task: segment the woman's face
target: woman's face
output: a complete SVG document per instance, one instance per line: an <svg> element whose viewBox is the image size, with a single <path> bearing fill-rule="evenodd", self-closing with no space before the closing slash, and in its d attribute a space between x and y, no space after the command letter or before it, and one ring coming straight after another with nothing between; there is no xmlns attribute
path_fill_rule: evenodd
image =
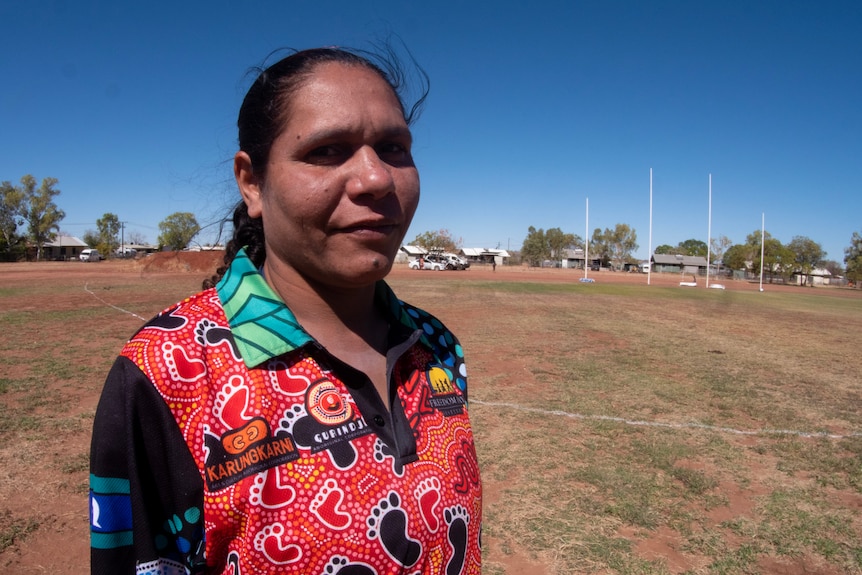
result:
<svg viewBox="0 0 862 575"><path fill-rule="evenodd" d="M419 196L419 177L411 155L412 138L396 96L390 86L375 72L362 67L333 63L319 64L292 96L286 124L270 150L265 180L261 181L248 170L243 174L239 164L248 160L242 151L236 156L235 171L250 217L263 217L268 266L278 266L281 271L294 272L311 281L335 287L354 287L374 282L388 273L417 207Z"/></svg>

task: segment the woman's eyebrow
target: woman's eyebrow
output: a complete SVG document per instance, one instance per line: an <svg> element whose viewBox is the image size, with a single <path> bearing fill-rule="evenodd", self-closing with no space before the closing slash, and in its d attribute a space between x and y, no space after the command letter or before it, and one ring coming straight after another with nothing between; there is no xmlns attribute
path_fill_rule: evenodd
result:
<svg viewBox="0 0 862 575"><path fill-rule="evenodd" d="M311 131L302 138L308 142L314 142L345 139L351 139L363 137L361 132L351 128L335 127L333 128L323 128ZM376 139L387 139L391 138L408 140L408 142L412 142L412 133L408 127L404 126L393 126L374 132Z"/></svg>

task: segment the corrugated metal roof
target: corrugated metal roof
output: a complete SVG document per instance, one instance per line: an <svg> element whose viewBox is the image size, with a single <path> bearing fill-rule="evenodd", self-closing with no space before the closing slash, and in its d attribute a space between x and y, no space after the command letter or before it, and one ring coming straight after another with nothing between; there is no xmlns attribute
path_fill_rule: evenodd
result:
<svg viewBox="0 0 862 575"><path fill-rule="evenodd" d="M81 247L86 248L89 246L84 242L76 237L64 235L59 235L54 241L45 243L44 247Z"/></svg>
<svg viewBox="0 0 862 575"><path fill-rule="evenodd" d="M419 246L407 245L409 246L401 246L401 250L411 256L417 256L426 254L427 250Z"/></svg>
<svg viewBox="0 0 862 575"><path fill-rule="evenodd" d="M701 256L687 256L675 254L654 254L651 260L657 264L664 265L700 266L706 267L707 263L706 258Z"/></svg>
<svg viewBox="0 0 862 575"><path fill-rule="evenodd" d="M511 257L508 251L500 249L472 248L460 248L460 254L462 255L471 257L490 256L497 256L506 258Z"/></svg>

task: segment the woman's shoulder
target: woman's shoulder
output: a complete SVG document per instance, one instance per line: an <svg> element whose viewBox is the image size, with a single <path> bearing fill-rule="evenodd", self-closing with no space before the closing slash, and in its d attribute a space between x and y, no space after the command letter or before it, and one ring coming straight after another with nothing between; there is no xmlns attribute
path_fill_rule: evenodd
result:
<svg viewBox="0 0 862 575"><path fill-rule="evenodd" d="M416 326L429 333L436 331L450 331L443 322L438 317L424 309L401 300L398 300L402 310Z"/></svg>
<svg viewBox="0 0 862 575"><path fill-rule="evenodd" d="M172 305L166 308L144 324L141 328L129 341L127 347L135 342L146 341L159 344L166 341L192 348L196 342L202 344L201 337L208 330L216 326L227 328L227 321L222 305L214 288L205 290Z"/></svg>

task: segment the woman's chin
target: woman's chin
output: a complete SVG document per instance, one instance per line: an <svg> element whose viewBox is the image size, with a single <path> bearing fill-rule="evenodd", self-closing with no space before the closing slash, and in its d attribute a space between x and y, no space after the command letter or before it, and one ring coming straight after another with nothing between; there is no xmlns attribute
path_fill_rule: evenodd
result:
<svg viewBox="0 0 862 575"><path fill-rule="evenodd" d="M386 277L390 272L394 262L394 258L385 256L381 254L369 254L368 256L356 259L348 264L333 270L333 277L337 277L341 278L344 285L357 287L374 283Z"/></svg>

